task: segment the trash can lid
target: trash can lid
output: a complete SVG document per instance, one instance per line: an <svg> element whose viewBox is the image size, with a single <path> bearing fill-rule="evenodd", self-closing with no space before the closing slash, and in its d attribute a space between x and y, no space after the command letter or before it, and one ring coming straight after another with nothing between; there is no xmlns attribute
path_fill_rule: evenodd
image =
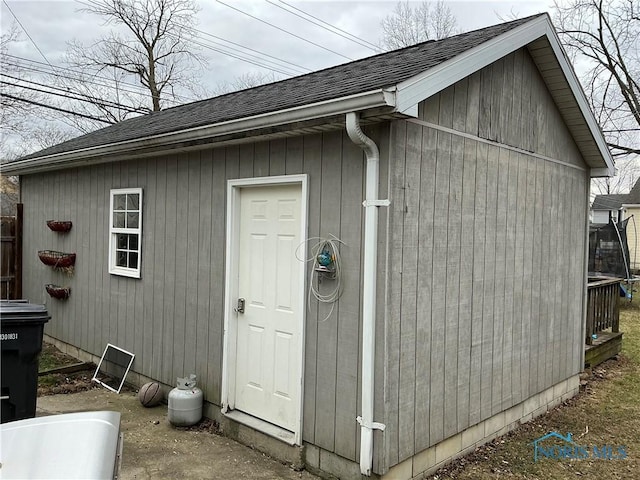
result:
<svg viewBox="0 0 640 480"><path fill-rule="evenodd" d="M33 304L23 300L11 301L4 300L0 302L0 320L2 325L32 323L46 323L51 318L48 313L45 305Z"/></svg>

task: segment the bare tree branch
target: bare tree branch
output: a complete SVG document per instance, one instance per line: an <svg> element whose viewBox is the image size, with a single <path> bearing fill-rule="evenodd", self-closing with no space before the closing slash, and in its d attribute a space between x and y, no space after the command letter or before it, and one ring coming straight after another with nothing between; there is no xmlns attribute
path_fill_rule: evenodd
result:
<svg viewBox="0 0 640 480"><path fill-rule="evenodd" d="M617 155L624 154L631 154L640 155L640 149L636 148L632 148L619 145L612 143L607 143L608 146L613 149L619 150L622 152Z"/></svg>
<svg viewBox="0 0 640 480"><path fill-rule="evenodd" d="M608 2L601 0L572 0L567 3L555 3L555 19L563 44L575 58L585 59L590 63L590 67L582 79L592 107L604 131L615 156L626 155L640 155L640 136L637 131L640 126L640 89L639 85L640 65L640 21L638 17L638 0L615 0Z"/></svg>
<svg viewBox="0 0 640 480"><path fill-rule="evenodd" d="M194 0L96 0L81 10L102 16L105 20L105 24L124 27L128 35L112 32L91 46L85 46L76 42L69 45L68 63L75 67L91 68L98 73L106 68L118 70L129 79L133 78L148 90L148 104L150 110L157 111L163 107L164 99L173 97L173 88L165 91L166 86L178 86L190 89L194 73L204 62L196 51L192 40L196 34L190 26L194 24L197 8Z"/></svg>
<svg viewBox="0 0 640 480"><path fill-rule="evenodd" d="M15 98L22 98L26 100L35 102L40 99L41 95L33 91L27 91L19 86L19 81L0 84L0 97L0 133L18 133L23 128L29 114L37 109L33 103L17 101ZM19 31L15 23L0 36L0 71L4 74L11 75L13 78L20 79L26 78L26 73L15 64L11 64L6 60L10 45L19 41L20 39Z"/></svg>
<svg viewBox="0 0 640 480"><path fill-rule="evenodd" d="M383 34L381 41L382 47L388 50L392 50L409 46L432 39L437 40L450 36L457 33L457 20L449 8L443 0L439 0L435 3L424 1L414 6L407 1L396 3L392 13L384 18L381 23Z"/></svg>
<svg viewBox="0 0 640 480"><path fill-rule="evenodd" d="M216 95L221 95L223 94L246 89L265 84L274 82L280 79L272 72L267 73L247 72L230 81L218 84L213 93Z"/></svg>
<svg viewBox="0 0 640 480"><path fill-rule="evenodd" d="M46 86L33 81L26 67L14 57L9 52L22 41L17 25L15 24L5 30L0 37L0 92L0 134L2 138L0 145L0 160L4 161L22 156L40 148L44 148L43 143L48 140L68 138L72 134L51 120L60 114L50 109L59 108L48 94Z"/></svg>

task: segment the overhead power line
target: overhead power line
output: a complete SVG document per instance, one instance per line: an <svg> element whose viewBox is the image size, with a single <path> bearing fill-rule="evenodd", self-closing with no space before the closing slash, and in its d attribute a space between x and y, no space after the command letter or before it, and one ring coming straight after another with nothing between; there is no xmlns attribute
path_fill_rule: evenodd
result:
<svg viewBox="0 0 640 480"><path fill-rule="evenodd" d="M19 80L40 86L45 87L44 89L0 80L0 84L42 93L59 97L88 103L105 108L112 108L126 111L130 113L145 114L150 112L144 111L106 100L104 100L94 97L81 96L72 92L67 92L62 89L51 87L33 82L17 79ZM11 78L15 78L3 74L2 75ZM58 90L58 92L54 91L51 90ZM45 88L51 88L48 90Z"/></svg>
<svg viewBox="0 0 640 480"><path fill-rule="evenodd" d="M330 27L347 35L365 43L371 46L373 50L379 52L383 51L379 46L353 34L321 19L307 12L288 3L283 0L278 0L282 3L297 11L302 13Z"/></svg>
<svg viewBox="0 0 640 480"><path fill-rule="evenodd" d="M0 91L0 97L3 97L22 102L49 109L60 112L65 113L84 118L92 120L109 124L114 124L115 122L103 119L80 113L54 106L45 104L31 100L22 98L9 94Z"/></svg>
<svg viewBox="0 0 640 480"><path fill-rule="evenodd" d="M12 61L6 61L7 65L17 68L33 72L53 76L62 79L112 89L118 88L122 91L138 95L145 95L144 91L137 91L115 86L109 83L108 77L104 77L92 75L88 78L81 76L87 74L65 67L56 67L52 72L45 63L21 57L10 55L6 56L17 60ZM135 84L121 82L125 85L138 88ZM96 81L102 78L106 79L104 82ZM79 76L73 76L74 74Z"/></svg>
<svg viewBox="0 0 640 480"><path fill-rule="evenodd" d="M351 61L355 60L354 59L335 51L328 48L289 31L275 25L228 4L225 3L220 0L215 0L220 4L236 11L242 14L274 28L288 34L305 42L315 46Z"/></svg>
<svg viewBox="0 0 640 480"><path fill-rule="evenodd" d="M306 67L217 36L188 25L182 25L196 33L193 43L204 48L241 61L287 76L297 75L313 71ZM47 58L30 36L26 29L12 12L25 33L30 39L48 66L53 72L44 72L40 69L30 68L40 73L52 74L59 78L90 83L85 77L85 72L79 71L66 67L54 66ZM116 88L112 85L113 80L104 76L95 75L91 77L104 79L108 84L94 82L94 84L110 88ZM147 92L139 92L119 87L120 91L141 95L147 95ZM83 76L81 79L62 74L60 70ZM140 86L122 81L125 86L144 89ZM177 95L176 98L180 98L184 101L195 101L195 99ZM91 8L91 3L80 0L76 1ZM30 61L44 66L44 63L20 58L24 61ZM201 36L206 36L220 41L206 40ZM168 99L164 99L176 104L180 103ZM226 42L231 45L226 45L218 41Z"/></svg>
<svg viewBox="0 0 640 480"><path fill-rule="evenodd" d="M47 63L53 68L54 68L49 61L42 51L35 42L26 29L23 25L5 0L3 0L3 3L16 21L21 28L29 39L35 48Z"/></svg>
<svg viewBox="0 0 640 480"><path fill-rule="evenodd" d="M57 86L41 83L30 79L13 76L0 71L0 75L4 76L18 82L28 83L29 84L48 89L42 93L50 93L51 90L59 92L68 95L74 95L80 97L77 99L89 99L102 101L106 104L112 104L110 105L116 108L129 109L133 113L149 113L151 109L145 108L142 109L122 104L108 100L101 99L97 97L83 93L72 91L69 87L65 88ZM16 84L12 85L21 88L29 88L27 86Z"/></svg>
<svg viewBox="0 0 640 480"><path fill-rule="evenodd" d="M290 8L285 8L277 4L271 0L265 0L270 4L302 19L332 33L373 51L380 54L381 49L375 45L363 39L329 23L294 6L282 0L278 1Z"/></svg>
<svg viewBox="0 0 640 480"><path fill-rule="evenodd" d="M26 28L19 19L5 0L2 0L4 4L31 42L35 48L45 61L48 66L54 71L54 75L57 75L56 68L49 60L33 39ZM20 86L20 88L51 94L66 98L88 102L103 107L109 107L105 104L113 102L101 101L95 97L91 99L87 98L75 98L69 95L57 94L32 87ZM138 111L113 103L114 108L124 109L132 113L140 113ZM93 117L71 112L69 110L69 113L87 118L99 119ZM16 101L21 101L29 103L35 104L38 102L31 101L27 102L27 99L19 99L15 96ZM12 85L6 82L0 82L7 85ZM63 109L55 108L59 111L63 111ZM53 108L55 107L49 106L45 108Z"/></svg>
<svg viewBox="0 0 640 480"><path fill-rule="evenodd" d="M12 62L7 60L6 64L10 66L23 69L34 72L53 76L62 79L112 89L117 89L123 92L131 93L137 95L147 96L149 94L144 91L144 87L134 84L120 81L121 85L115 86L111 78L93 74L89 77L86 77L86 73L81 71L66 67L55 67L53 71L49 70L47 64L34 60L7 54L6 57L15 60ZM195 99L178 95L174 97L189 101L195 101ZM170 99L165 99L172 103L179 104L180 102ZM124 88L124 86L140 89L137 91ZM105 81L98 81L103 78ZM77 75L76 77L71 75Z"/></svg>
<svg viewBox="0 0 640 480"><path fill-rule="evenodd" d="M205 31L184 25L181 25L187 28L189 28L193 31L198 33L230 44L252 52L262 56L264 56L285 64L295 67L303 71L310 72L313 70L303 66L289 61L249 47L215 35ZM240 51L226 45L220 45L224 48L229 48L233 50Z"/></svg>
<svg viewBox="0 0 640 480"><path fill-rule="evenodd" d="M51 75L55 77L71 81L92 84L105 88L116 89L137 95L147 96L149 93L144 91L144 87L140 87L134 84L122 82L123 85L141 89L140 91L136 91L119 86L117 88L108 77L97 75L92 75L89 79L81 76L86 74L71 68L65 67L57 67L53 72L48 69L48 65L37 61L11 55L6 56L33 65L26 65L16 62L7 62L8 65L40 73ZM287 76L298 75L302 72L281 68L277 65L272 65L264 64L256 60L222 50L208 44L194 40L193 43L203 47L254 65ZM179 95L173 95L177 98L187 101L195 101L196 99L186 97ZM168 98L164 99L177 106L180 102ZM100 79L104 79L104 81L94 81L95 78ZM70 72L70 74L65 74L65 72Z"/></svg>
<svg viewBox="0 0 640 480"><path fill-rule="evenodd" d="M291 76L312 71L311 69L278 57L251 48L195 28L193 26L177 23L177 25L196 33L190 42L201 47L244 62L287 76ZM202 38L203 35L234 45L248 51L247 52L210 40ZM92 7L92 3L81 0L75 0L79 3L88 7ZM173 38L178 37L168 32L166 33ZM212 42L212 45L204 42Z"/></svg>
<svg viewBox="0 0 640 480"><path fill-rule="evenodd" d="M183 25L196 33L193 43L199 46L232 58L287 76L291 76L311 72L311 69L298 64L243 45L192 27L188 25ZM7 56L23 62L28 62L32 64L27 66L19 64L14 65L36 72L55 76L54 77L70 81L96 85L104 88L115 89L137 95L148 95L143 86L125 82L114 87L113 79L96 74L86 79L86 72L67 67L53 66L12 11L14 17L40 54L46 63L9 55ZM274 5L305 20L315 24L335 34L348 39L373 50L377 48L372 44L309 14L285 2L280 2L292 8L315 20L311 20L278 5ZM221 4L306 42L347 59L351 58L281 28L223 2ZM125 108L133 113L142 113L129 107L104 100L103 104L113 103L114 108ZM195 99L178 95L174 96L188 102ZM77 2L91 7L91 3L77 0ZM91 98L95 98L79 92L73 94ZM165 101L175 104L180 104L168 97ZM124 86L140 90L126 89ZM80 97L74 99L82 101ZM211 38L206 40L203 36ZM2 0L5 5L7 0ZM225 45L219 41L229 44Z"/></svg>
<svg viewBox="0 0 640 480"><path fill-rule="evenodd" d="M260 62L267 62L273 64L272 60L281 64L287 64L276 66L280 69L284 68L291 69L292 66L299 71L294 74L307 73L313 71L312 69L299 64L241 44L213 34L186 24L177 23L177 25L196 33L195 37L205 41L201 36L206 36L230 44L258 55L257 59L254 55L248 53L218 42L213 42L218 48L206 44L198 43L195 44L203 47L260 67L288 75L293 75L291 73L273 69L266 65L260 64ZM220 3L241 13L271 26L291 35L293 35L300 39L348 59L351 60L350 58L308 40L262 20L245 12L221 2ZM76 2L91 8L95 2L89 0L75 0ZM350 34L319 19L316 20L322 22L357 39L359 38ZM240 52L236 54L220 50L217 48L230 49L234 52ZM239 55L248 55L254 59L248 59L236 56ZM367 43L365 40L359 39L361 41ZM376 45L370 44L376 49ZM259 58L260 57L268 57L266 58Z"/></svg>
<svg viewBox="0 0 640 480"><path fill-rule="evenodd" d="M284 68L297 74L306 73L313 70L299 65L244 46L222 39L223 41L231 43L249 51L269 58L261 58L251 53L248 53L236 48L221 44L212 40L206 40L199 37L203 41L212 42L220 48L201 43L193 42L206 48L249 63L266 68L271 69L268 65L262 63L265 62L270 63L275 67L280 69ZM196 31L214 38L220 38L206 32L193 29ZM238 53L234 54L224 50L220 50L221 47ZM238 56L247 54L248 58ZM281 65L274 63L278 61ZM275 60L268 60L270 58Z"/></svg>
<svg viewBox="0 0 640 480"><path fill-rule="evenodd" d="M301 72L294 71L286 67L280 66L271 62L271 66L262 62L269 61L267 60L254 60L250 58L242 56L238 53L231 53L199 41L191 39L191 43L195 44L230 57L249 63L262 68L288 76L297 75ZM249 55L248 53L243 55Z"/></svg>

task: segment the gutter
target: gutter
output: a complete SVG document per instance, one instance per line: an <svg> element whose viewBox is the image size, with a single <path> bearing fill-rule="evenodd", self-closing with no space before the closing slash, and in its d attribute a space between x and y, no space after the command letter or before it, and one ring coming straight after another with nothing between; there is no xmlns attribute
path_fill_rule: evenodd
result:
<svg viewBox="0 0 640 480"><path fill-rule="evenodd" d="M263 128L343 114L354 111L383 107L395 107L396 96L394 91L387 89L377 89L372 91L288 109L233 120L125 141L84 148L77 150L11 162L1 165L2 173L8 175L16 175L32 173L60 168L73 163L90 164L92 160L99 161L108 155L127 154L128 158L135 157L136 151L157 147L162 147L207 138L214 138Z"/></svg>
<svg viewBox="0 0 640 480"><path fill-rule="evenodd" d="M373 402L374 398L375 374L374 368L375 356L375 322L376 314L377 248L378 208L382 206L390 206L389 200L379 200L378 195L379 173L379 161L380 157L377 145L363 133L360 127L358 114L351 112L346 114L346 128L348 135L352 142L364 150L367 159L366 172L365 200L363 204L365 208L363 278L362 361L361 369L362 383L361 415L356 418L361 427L360 471L364 475L371 476L373 461L373 429L385 430L385 425L373 421L374 407Z"/></svg>

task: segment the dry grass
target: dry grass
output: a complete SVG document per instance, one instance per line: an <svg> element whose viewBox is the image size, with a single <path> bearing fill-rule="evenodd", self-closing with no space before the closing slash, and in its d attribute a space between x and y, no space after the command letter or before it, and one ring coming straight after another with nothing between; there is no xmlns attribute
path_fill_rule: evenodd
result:
<svg viewBox="0 0 640 480"><path fill-rule="evenodd" d="M88 370L84 370L79 372L64 374L58 373L39 376L38 381L38 396L66 393L74 393L80 391L88 390L96 387L96 384L91 381L93 371ZM54 346L47 343L43 343L43 347L39 359L39 371L44 372L51 369L75 364L79 361L73 357L63 353Z"/></svg>
<svg viewBox="0 0 640 480"><path fill-rule="evenodd" d="M621 329L624 333L623 342L623 354L616 360L609 360L594 370L579 395L545 415L486 445L428 478L433 479L499 479L503 478L548 480L554 479L580 478L598 480L605 479L640 479L640 300L636 299L633 304L624 304L621 314ZM604 460L591 458L582 460L556 460L545 458L534 463L532 441L551 431L556 431L562 434L572 433L577 444L587 446L624 446L628 457L622 460Z"/></svg>
<svg viewBox="0 0 640 480"><path fill-rule="evenodd" d="M42 372L55 368L74 364L79 361L73 357L63 353L53 345L45 342L43 342L39 360L39 371Z"/></svg>

